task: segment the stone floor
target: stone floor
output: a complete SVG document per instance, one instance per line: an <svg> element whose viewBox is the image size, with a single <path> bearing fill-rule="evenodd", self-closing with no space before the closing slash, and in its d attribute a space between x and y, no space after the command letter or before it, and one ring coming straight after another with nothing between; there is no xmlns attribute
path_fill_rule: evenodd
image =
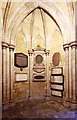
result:
<svg viewBox="0 0 77 120"><path fill-rule="evenodd" d="M46 119L54 119L59 118L57 119L62 120L63 118L67 118L65 119L69 118L70 120L75 119L77 119L77 112L76 110L72 110L69 108L64 107L62 103L58 101L58 102L52 100L48 100L32 99L28 99L28 100L21 102L19 102L14 105L10 107L8 108L10 109L4 110L3 109L2 117L3 115L2 119L3 118L2 120L11 120L13 118L15 120L19 119L17 118L22 118L18 120L25 119L26 119L30 118L29 119L35 118L39 119L38 118L42 119L41 118L48 120Z"/></svg>

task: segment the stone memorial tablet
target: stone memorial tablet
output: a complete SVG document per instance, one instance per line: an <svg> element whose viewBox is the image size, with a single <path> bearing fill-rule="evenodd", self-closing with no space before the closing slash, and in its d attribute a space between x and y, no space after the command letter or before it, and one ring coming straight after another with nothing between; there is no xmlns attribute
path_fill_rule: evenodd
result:
<svg viewBox="0 0 77 120"><path fill-rule="evenodd" d="M52 95L62 97L62 92L53 90L52 93Z"/></svg>
<svg viewBox="0 0 77 120"><path fill-rule="evenodd" d="M64 82L63 77L64 76L51 76L51 82L54 83L52 82L57 83L63 83Z"/></svg>
<svg viewBox="0 0 77 120"><path fill-rule="evenodd" d="M62 67L58 67L56 68L52 68L51 70L51 74L63 74L63 68Z"/></svg>
<svg viewBox="0 0 77 120"><path fill-rule="evenodd" d="M62 90L63 90L63 85L52 84L51 87L51 89Z"/></svg>
<svg viewBox="0 0 77 120"><path fill-rule="evenodd" d="M22 74L18 73L16 75L16 82L22 81L20 82L24 81L27 81L27 73L20 73Z"/></svg>

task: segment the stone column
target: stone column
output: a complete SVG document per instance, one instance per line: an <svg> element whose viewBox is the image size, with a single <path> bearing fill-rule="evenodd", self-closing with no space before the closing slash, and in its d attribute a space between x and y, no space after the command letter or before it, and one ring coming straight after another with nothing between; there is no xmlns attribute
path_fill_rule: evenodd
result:
<svg viewBox="0 0 77 120"><path fill-rule="evenodd" d="M77 41L75 41L70 43L66 46L67 45L64 45L65 55L65 60L66 58L65 63L65 83L64 87L65 85L64 90L65 94L64 98L65 102L69 102L69 104L65 103L65 105L69 105L70 107L75 109L76 107L77 109Z"/></svg>
<svg viewBox="0 0 77 120"><path fill-rule="evenodd" d="M46 57L46 93L45 97L50 97L51 95L50 85L49 74L49 50L47 50L45 51Z"/></svg>
<svg viewBox="0 0 77 120"><path fill-rule="evenodd" d="M6 66L7 76L6 75L7 83L7 100L9 103L10 95L10 83L9 85L10 81L10 77L8 76L10 76L9 71L9 65L10 67L9 62L9 47L7 47L6 53L7 51L6 55L7 54L6 60L7 58L6 62Z"/></svg>
<svg viewBox="0 0 77 120"><path fill-rule="evenodd" d="M6 104L6 102L8 106L8 104L13 98L13 87L14 73L13 75L14 71L13 68L14 64L13 66L14 61L13 63L14 57L13 58L14 52L13 54L14 50L14 46L12 45L7 44L9 43L2 42L2 90L3 96L2 94L3 98L3 104Z"/></svg>
<svg viewBox="0 0 77 120"><path fill-rule="evenodd" d="M10 86L10 102L12 102L13 98L13 88L14 76L14 50L15 46L13 45L9 45L9 48L10 56L9 60L10 64L9 62L10 66L10 70L9 68L10 72L9 70L10 78L10 82L9 80L10 84L9 82Z"/></svg>
<svg viewBox="0 0 77 120"><path fill-rule="evenodd" d="M69 98L71 101L72 97L72 51L70 45L69 47Z"/></svg>
<svg viewBox="0 0 77 120"><path fill-rule="evenodd" d="M33 96L31 94L31 88L32 76L32 51L28 51L29 57L29 92L28 97L29 97Z"/></svg>
<svg viewBox="0 0 77 120"><path fill-rule="evenodd" d="M72 49L72 92L71 105L72 108L76 108L77 110L77 41L73 42L70 44L70 45Z"/></svg>
<svg viewBox="0 0 77 120"><path fill-rule="evenodd" d="M7 43L3 42L2 45L2 94L3 104L6 104L7 102L7 61L6 63L7 59L7 47L8 47Z"/></svg>
<svg viewBox="0 0 77 120"><path fill-rule="evenodd" d="M65 53L65 70L64 83L64 102L66 105L66 102L69 102L69 44L64 44L66 45L63 45Z"/></svg>

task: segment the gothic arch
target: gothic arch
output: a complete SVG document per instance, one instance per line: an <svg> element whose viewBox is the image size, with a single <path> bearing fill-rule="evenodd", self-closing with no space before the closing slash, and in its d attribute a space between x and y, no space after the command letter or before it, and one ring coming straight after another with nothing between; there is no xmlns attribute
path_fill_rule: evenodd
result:
<svg viewBox="0 0 77 120"><path fill-rule="evenodd" d="M29 2L31 3L25 3L27 4L27 8L24 3L23 7L20 7L19 11L17 11L16 16L13 17L13 14L10 19L11 19L12 22L9 24L7 34L8 32L8 37L9 43L13 44L14 46L14 41L17 30L20 25L25 18L34 10L38 7L39 7L47 12L54 20L60 28L61 30L64 41L64 45L65 44L69 42L69 31L70 31L66 21L62 13L62 11L61 11L53 5L55 4L53 3L51 3L51 4L47 2L46 3L40 2L37 3L39 4L32 2L34 3Z"/></svg>

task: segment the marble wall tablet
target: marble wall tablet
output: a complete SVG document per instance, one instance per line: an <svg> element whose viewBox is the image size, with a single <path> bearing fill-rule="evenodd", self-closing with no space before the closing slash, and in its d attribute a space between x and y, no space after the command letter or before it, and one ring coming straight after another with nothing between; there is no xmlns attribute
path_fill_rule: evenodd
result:
<svg viewBox="0 0 77 120"><path fill-rule="evenodd" d="M57 83L64 83L64 79L63 75L61 76L51 76L51 82L54 83L52 82Z"/></svg>
<svg viewBox="0 0 77 120"><path fill-rule="evenodd" d="M16 73L16 82L28 81L27 80L27 73Z"/></svg>
<svg viewBox="0 0 77 120"><path fill-rule="evenodd" d="M63 96L61 91L57 91L53 90L52 93L53 97L54 96L62 97Z"/></svg>
<svg viewBox="0 0 77 120"><path fill-rule="evenodd" d="M51 68L51 74L63 74L63 68L62 67L59 67L55 68Z"/></svg>

